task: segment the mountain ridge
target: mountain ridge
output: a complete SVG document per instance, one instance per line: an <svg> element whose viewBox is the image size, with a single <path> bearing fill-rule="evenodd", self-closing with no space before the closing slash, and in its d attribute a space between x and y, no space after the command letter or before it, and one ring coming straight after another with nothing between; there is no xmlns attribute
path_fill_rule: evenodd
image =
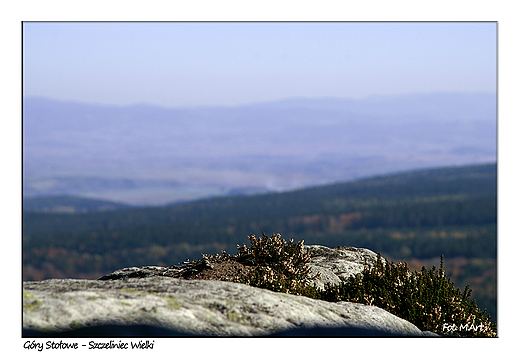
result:
<svg viewBox="0 0 520 359"><path fill-rule="evenodd" d="M23 211L28 212L61 213L81 213L106 211L131 208L132 206L126 204L104 200L72 196L45 196L43 197L23 198L22 207Z"/></svg>
<svg viewBox="0 0 520 359"><path fill-rule="evenodd" d="M254 188L260 191L281 191L411 169L496 161L496 97L492 94L454 94L453 93L364 100L340 99L295 99L236 107L165 108L147 105L113 106L25 99L23 124L24 192L25 196L67 195L84 196L134 204L149 205L188 200ZM115 187L113 182L125 182L131 185Z"/></svg>
<svg viewBox="0 0 520 359"><path fill-rule="evenodd" d="M263 193L254 193L259 189L251 188L252 193L244 193L240 192L219 196L211 196L190 201L165 203L156 207L165 207L194 202L211 200L215 198L222 198L245 197L283 194L298 193L337 187L350 186L360 183L378 182L379 180L388 181L393 178L398 182L403 180L404 177L417 176L426 176L429 174L438 174L443 173L447 174L451 171L459 172L465 169L470 170L476 168L489 168L496 167L497 163L485 163L483 164L473 164L462 166L449 166L428 168L375 175L362 178L320 185L316 185L280 192L274 191ZM42 212L53 213L52 208L58 206L75 206L73 211L70 210L56 211L53 212L79 212L96 211L95 207L100 207L107 206L107 210L118 209L124 209L138 207L127 203L117 202L102 199L77 196L68 196L59 195L55 196L38 196L34 197L28 196L23 198L23 210L27 212Z"/></svg>

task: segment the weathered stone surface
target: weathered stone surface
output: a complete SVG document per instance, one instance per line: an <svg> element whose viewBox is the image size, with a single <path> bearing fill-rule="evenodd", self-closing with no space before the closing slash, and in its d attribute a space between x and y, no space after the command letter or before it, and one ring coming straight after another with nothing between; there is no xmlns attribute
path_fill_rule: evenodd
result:
<svg viewBox="0 0 520 359"><path fill-rule="evenodd" d="M294 329L305 328L311 331L309 335L317 335L312 328L324 330L325 336L336 336L330 333L342 333L346 335L421 336L428 335L410 323L376 307L347 302L331 303L305 297L273 292L233 282L176 279L166 276L150 276L143 278L128 278L120 280L98 280L54 279L38 282L23 282L23 329L30 330L52 332L106 325L132 325L149 326L188 335L231 336L289 335L293 336L304 335Z"/></svg>
<svg viewBox="0 0 520 359"><path fill-rule="evenodd" d="M309 253L312 261L309 265L311 269L311 278L320 273L320 277L310 282L323 290L326 283L336 285L346 280L351 276L361 273L367 265L371 267L375 265L377 254L370 250L364 248L360 248L341 246L330 248L318 245L303 246Z"/></svg>
<svg viewBox="0 0 520 359"><path fill-rule="evenodd" d="M352 276L362 272L366 265L372 266L376 263L377 255L373 251L363 248L341 246L330 248L319 245L305 245L303 249L310 254L311 260L309 265L310 269L310 278L315 278L318 273L318 278L312 280L310 284L318 287L324 289L326 283L336 285ZM162 267L158 266L134 267L117 270L100 278L102 280L132 278L143 278L151 276L164 276L180 278L187 278L196 271L201 271L212 267L211 263L205 260L198 260L200 261L187 263L179 266Z"/></svg>
<svg viewBox="0 0 520 359"><path fill-rule="evenodd" d="M182 277L183 269L179 266L166 267L158 266L147 266L143 267L133 267L123 268L102 276L97 280L118 280L132 278L144 278L152 276Z"/></svg>
<svg viewBox="0 0 520 359"><path fill-rule="evenodd" d="M412 324L376 307L347 302L331 303L299 296L277 293L232 282L247 270L247 266L233 262L211 263L205 259L176 266L165 267L153 266L124 268L106 275L97 280L50 280L39 282L25 282L23 286L23 325L25 334L36 336L49 331L59 335L84 336L125 336L177 336L181 335L214 336L437 336L428 332L422 332ZM368 249L349 247L328 247L313 245L303 247L310 255L311 278L320 275L310 283L323 289L326 283L338 284L352 276L362 272L365 266L374 266L377 255ZM187 280L182 278L223 279L218 281L210 280Z"/></svg>

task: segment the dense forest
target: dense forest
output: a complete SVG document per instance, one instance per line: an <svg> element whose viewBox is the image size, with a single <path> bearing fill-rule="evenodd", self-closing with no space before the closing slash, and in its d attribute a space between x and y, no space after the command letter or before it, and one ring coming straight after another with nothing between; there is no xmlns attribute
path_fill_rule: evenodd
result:
<svg viewBox="0 0 520 359"><path fill-rule="evenodd" d="M497 217L496 164L491 164L415 171L287 192L247 196L221 197L159 207L122 208L109 211L89 211L65 213L44 213L24 204L23 219L23 280L32 280L66 277L94 278L118 268L133 266L177 264L187 258L198 259L202 253L212 254L223 249L230 253L236 253L236 245L246 242L248 234L279 233L284 237L327 246L345 245L368 248L390 259L407 261L411 268L435 264L443 253L447 273L460 288L470 284L478 304L494 316L496 312L496 266L497 248L496 227Z"/></svg>

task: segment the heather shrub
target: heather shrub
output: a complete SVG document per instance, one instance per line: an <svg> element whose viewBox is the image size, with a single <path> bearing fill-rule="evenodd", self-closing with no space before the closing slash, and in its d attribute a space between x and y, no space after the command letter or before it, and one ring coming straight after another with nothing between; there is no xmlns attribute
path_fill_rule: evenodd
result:
<svg viewBox="0 0 520 359"><path fill-rule="evenodd" d="M478 327L478 330L461 330L449 333L458 336L469 336L497 337L497 324L491 321L490 316L478 308L474 300L469 301L471 290L468 285L463 292L454 286L450 279L445 276L443 259L441 255L439 271L435 266L428 271L424 266L420 272L410 271L406 262L395 263L386 261L379 253L374 267L367 266L362 273L352 277L339 285L328 285L322 290L310 285L310 255L304 250L303 240L295 244L291 238L288 244L278 233L268 237L264 233L258 238L252 234L248 237L251 243L251 247L237 245L238 255L231 256L223 251L222 255L203 256L204 259L218 261L231 260L239 262L252 268L240 281L249 285L274 291L306 296L316 299L334 302L339 301L347 301L376 306L412 323L421 329L444 334L448 334L443 330L445 325L467 328Z"/></svg>
<svg viewBox="0 0 520 359"><path fill-rule="evenodd" d="M297 243L293 243L293 239L290 239L288 244L279 234L273 234L270 238L263 233L258 239L253 233L249 237L251 244L251 248L247 248L245 244L241 246L237 246L239 251L236 260L241 261L247 264L253 265L254 269L247 277L243 278L242 282L256 287L269 289L275 291L296 294L309 283L309 270L310 256L306 254L303 248L303 240Z"/></svg>
<svg viewBox="0 0 520 359"><path fill-rule="evenodd" d="M471 290L468 285L463 292L456 288L449 278L445 277L442 255L438 272L434 266L428 271L424 266L420 272L411 272L405 262L395 264L382 259L379 253L375 266L371 268L367 267L362 273L337 286L326 286L325 290L308 290L308 294L315 298L330 301L348 301L377 306L412 323L423 330L446 334L443 330L444 325L454 325L458 328L478 327L478 330L468 330L456 331L453 335L474 337L476 336L493 337L497 335L496 323L492 323L489 316L485 316L485 310L481 311L476 305L475 300L469 301Z"/></svg>

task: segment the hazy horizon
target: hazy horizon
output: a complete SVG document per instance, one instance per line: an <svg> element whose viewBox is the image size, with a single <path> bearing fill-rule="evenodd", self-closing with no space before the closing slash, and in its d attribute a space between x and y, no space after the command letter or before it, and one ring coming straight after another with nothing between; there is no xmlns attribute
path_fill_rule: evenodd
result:
<svg viewBox="0 0 520 359"><path fill-rule="evenodd" d="M334 97L363 99L369 96L438 92L496 92L497 22L492 22L23 22L23 96L41 96L59 100L115 105L148 104L170 107L205 106L234 106L301 97Z"/></svg>
<svg viewBox="0 0 520 359"><path fill-rule="evenodd" d="M247 194L289 190L414 169L496 162L496 93L437 93L370 97L364 100L335 98L293 99L227 107L190 107L172 108L150 105L115 106L29 97L24 100L24 196L75 195L111 200L130 204L153 205L230 194Z"/></svg>
<svg viewBox="0 0 520 359"><path fill-rule="evenodd" d="M270 103L283 103L297 101L313 100L324 101L332 100L363 101L382 98L395 98L411 96L434 95L452 94L469 95L490 94L497 95L496 91L425 91L423 92L416 92L402 93L389 95L371 94L358 98L354 97L330 96L319 96L315 97L309 96L291 96L270 100L254 100L240 104L228 105L199 105L195 104L189 105L160 105L150 102L138 101L126 104L113 104L93 101L55 98L43 95L35 95L23 96L22 103L27 99L36 99L47 100L55 102L72 103L87 105L103 106L108 107L132 107L145 106L169 109L182 109L225 108L231 108L248 107Z"/></svg>

